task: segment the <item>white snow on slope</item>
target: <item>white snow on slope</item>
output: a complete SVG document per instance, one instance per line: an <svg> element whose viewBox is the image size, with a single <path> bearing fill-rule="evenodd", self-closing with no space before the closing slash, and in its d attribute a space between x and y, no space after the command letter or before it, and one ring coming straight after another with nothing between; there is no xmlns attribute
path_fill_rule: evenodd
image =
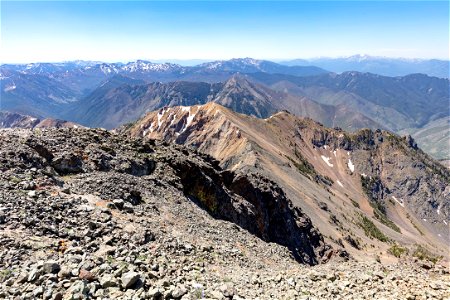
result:
<svg viewBox="0 0 450 300"><path fill-rule="evenodd" d="M182 133L189 127L193 120L196 114L197 113L195 113L191 115L191 113L190 106L189 108L188 106L186 110L183 106L183 111L189 111L189 115L186 120L186 123L180 132L181 133Z"/></svg>
<svg viewBox="0 0 450 300"><path fill-rule="evenodd" d="M176 112L174 115L173 113L172 121L171 119L170 126L175 122L177 116ZM172 117L172 114L171 115Z"/></svg>
<svg viewBox="0 0 450 300"><path fill-rule="evenodd" d="M338 180L337 179L337 183L342 187L344 187L342 183Z"/></svg>
<svg viewBox="0 0 450 300"><path fill-rule="evenodd" d="M404 207L404 204L402 199L398 200L395 196L392 196L393 199L403 207Z"/></svg>
<svg viewBox="0 0 450 300"><path fill-rule="evenodd" d="M162 123L162 118L164 115L166 111L165 110L164 108L160 113L159 111L157 116L158 120L158 130L161 127Z"/></svg>
<svg viewBox="0 0 450 300"><path fill-rule="evenodd" d="M349 158L348 164L347 164L349 169L350 169L351 172L354 172L355 168L355 167L350 159Z"/></svg>
<svg viewBox="0 0 450 300"><path fill-rule="evenodd" d="M193 120L196 114L192 114L192 116L189 112L189 117L187 119L186 128L189 127Z"/></svg>
<svg viewBox="0 0 450 300"><path fill-rule="evenodd" d="M8 92L16 89L16 86L14 85L10 86L9 86L4 89L5 92Z"/></svg>
<svg viewBox="0 0 450 300"><path fill-rule="evenodd" d="M333 167L333 163L332 165L329 161L331 160L331 158L323 156L322 154L321 157L325 162L326 162L328 166Z"/></svg>

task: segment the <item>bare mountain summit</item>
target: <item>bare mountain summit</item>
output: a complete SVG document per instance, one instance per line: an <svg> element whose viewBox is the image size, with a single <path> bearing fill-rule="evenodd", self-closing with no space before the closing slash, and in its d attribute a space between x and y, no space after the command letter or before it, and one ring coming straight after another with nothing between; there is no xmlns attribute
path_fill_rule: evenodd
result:
<svg viewBox="0 0 450 300"><path fill-rule="evenodd" d="M449 194L450 172L419 149L411 137L401 137L386 131L361 130L351 134L338 129L329 129L311 120L299 118L286 112L280 112L266 119L261 119L236 113L214 103L198 106L164 108L148 114L126 130L130 135L188 145L219 160L223 168L244 173L258 171L279 184L293 202L309 215L313 222L332 244L342 245L355 256L379 255L380 251L386 255L393 241L410 248L419 243L440 251L447 250L450 209L448 200Z"/></svg>
<svg viewBox="0 0 450 300"><path fill-rule="evenodd" d="M15 113L0 111L0 128L24 128L28 129L39 128L83 128L83 126L72 122L50 118L41 119L26 115Z"/></svg>

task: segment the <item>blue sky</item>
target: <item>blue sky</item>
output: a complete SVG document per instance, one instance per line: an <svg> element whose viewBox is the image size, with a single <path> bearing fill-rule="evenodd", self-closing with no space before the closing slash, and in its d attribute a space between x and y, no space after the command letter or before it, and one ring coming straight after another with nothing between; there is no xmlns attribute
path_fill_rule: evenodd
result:
<svg viewBox="0 0 450 300"><path fill-rule="evenodd" d="M442 58L449 59L449 5L447 1L428 2L410 1L379 1L375 2L363 1L317 1L311 2L303 1L265 2L247 1L211 2L169 1L159 2L137 1L101 1L97 2L77 1L33 1L29 2L13 1L1 1L1 25L0 50L2 62L62 61L75 59L113 61L128 61L138 59L160 60L165 59L227 59L235 57L250 57L264 59L282 59L347 56L358 54L395 57Z"/></svg>

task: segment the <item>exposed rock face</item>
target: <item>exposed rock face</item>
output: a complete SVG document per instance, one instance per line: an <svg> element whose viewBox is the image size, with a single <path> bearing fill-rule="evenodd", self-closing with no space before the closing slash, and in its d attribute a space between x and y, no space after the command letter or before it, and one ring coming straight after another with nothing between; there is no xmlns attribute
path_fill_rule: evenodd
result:
<svg viewBox="0 0 450 300"><path fill-rule="evenodd" d="M15 152L21 160L25 167L34 167L56 175L48 178L58 184L62 184L59 176L83 174L71 189L73 192L85 194L97 189L103 197L113 198L121 198L133 205L141 204L143 195L148 194L146 187L130 182L121 182L121 177L117 174L130 174L132 178L150 175L154 172L157 164L162 164L159 168L169 168L174 177L169 180L215 217L233 222L266 241L280 244L289 248L300 262L308 264L317 264L329 248L323 241L322 237L313 227L309 218L288 200L281 189L274 183L258 175L238 176L232 172L222 172L216 161L209 157L197 155L185 149L168 145L164 146L138 140L124 140L118 136L102 130L50 130L38 135L23 131L25 136L22 141L18 140L19 136L12 132L4 132L6 141L8 134L12 143L8 147L16 147ZM102 172L110 179L93 184L89 180L89 173ZM9 169L17 167L15 159L5 158L5 166ZM114 200L114 205L123 209L124 204ZM168 176L160 173L164 179Z"/></svg>
<svg viewBox="0 0 450 300"><path fill-rule="evenodd" d="M35 135L30 136L25 140L24 144L28 146L44 159L40 164L48 163L59 175L77 174L83 172L103 171L105 172L114 170L121 173L125 173L137 176L142 176L151 174L155 167L155 162L145 156L133 155L127 152L117 152L114 145L101 140L101 135L85 130L86 134L71 139L69 136L54 136L50 142ZM133 150L137 153L151 153L152 150L149 144L140 145L136 143ZM97 131L103 133L103 137L110 135L105 131ZM68 137L73 144L67 141Z"/></svg>
<svg viewBox="0 0 450 300"><path fill-rule="evenodd" d="M287 246L292 250L295 257L301 261L310 264L316 264L316 257L323 257L326 251L331 249L324 242L322 237L318 231L313 227L310 219L297 207L294 208L291 202L287 200L285 194L275 183L263 178L254 176L248 177L241 175L234 179L230 186L231 190L235 192L251 203L256 207L257 217L253 226L256 226L257 231L265 240L272 241ZM319 256L314 252L318 250ZM299 249L306 249L304 251Z"/></svg>
<svg viewBox="0 0 450 300"><path fill-rule="evenodd" d="M11 128L15 127L24 128L32 128L36 126L39 122L39 119L28 116L15 113L0 111L0 128Z"/></svg>
<svg viewBox="0 0 450 300"><path fill-rule="evenodd" d="M26 115L15 113L0 111L0 128L25 128L29 129L36 128L48 128L52 127L57 128L84 128L84 126L79 125L75 123L51 118L41 119Z"/></svg>
<svg viewBox="0 0 450 300"><path fill-rule="evenodd" d="M259 172L278 184L295 204L307 212L321 232L328 232L327 236L338 237L336 245L341 245L340 239L348 242L349 249L358 252L368 251L364 246L354 248L356 237L368 244L373 244L366 231L362 231L359 220L363 215L373 219L389 239L408 244L423 243L422 236L428 237L430 246L444 250L448 239L449 207L449 171L420 150L412 137L402 138L386 131L365 129L354 133L348 133L338 128L327 128L311 120L298 118L284 110L264 120L236 113L214 103L189 107L169 107L150 113L130 127L121 129L126 134L188 145L201 152L211 155L217 159L222 167L240 174L248 172ZM330 229L330 223L323 220L331 220L336 231ZM381 244L380 251L387 251L386 246ZM349 231L354 234L348 238Z"/></svg>
<svg viewBox="0 0 450 300"><path fill-rule="evenodd" d="M376 298L401 297L445 297L449 287L448 272L443 266L422 260L420 265L407 261L386 268L377 262L358 263L351 260L344 264L335 257L328 263L311 268L296 262L315 263L333 254L304 213L295 208L276 184L257 174L238 174L220 169L217 161L208 156L177 145L130 139L101 130L59 129L33 131L17 130L0 130L0 298L11 299L18 296L25 299L188 299L208 298L219 299L291 298L298 299L312 295L325 299L335 299L337 294L347 297ZM63 160L68 167L61 169L53 167L58 158L71 158Z"/></svg>
<svg viewBox="0 0 450 300"><path fill-rule="evenodd" d="M201 168L186 161L183 156L174 160L168 161L180 178L185 194L193 197L214 216L233 222L244 228L268 242L274 242L288 247L299 261L309 264L317 264L330 247L325 244L321 235L312 225L311 220L298 208L294 208L291 202L286 197L283 191L273 182L261 176L253 174L247 175L237 175L232 172L218 173L207 166ZM234 197L230 197L230 192L236 193Z"/></svg>
<svg viewBox="0 0 450 300"><path fill-rule="evenodd" d="M418 148L416 143L411 136L400 137L394 134L384 131L361 130L352 135L345 135L339 136L333 132L322 132L315 134L313 142L317 147L327 146L333 149L341 149L351 151L353 163L358 165L358 171L361 177L361 182L366 193L373 200L386 203L390 200L395 201L402 206L408 206L416 215L433 223L438 223L438 226L450 218L450 204L448 200L450 196L450 171L446 168L431 158Z"/></svg>

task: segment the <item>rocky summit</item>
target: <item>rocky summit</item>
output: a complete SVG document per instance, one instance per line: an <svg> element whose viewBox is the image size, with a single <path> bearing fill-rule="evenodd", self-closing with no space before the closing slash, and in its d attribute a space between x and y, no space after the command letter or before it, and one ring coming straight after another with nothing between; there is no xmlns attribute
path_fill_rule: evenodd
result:
<svg viewBox="0 0 450 300"><path fill-rule="evenodd" d="M277 184L258 173L223 170L212 157L176 144L127 137L104 130L61 128L57 129L7 129L0 132L0 298L5 299L340 299L443 299L450 296L449 272L445 266L424 260L404 258L391 266L374 261L358 262L342 249L328 244L306 214L292 203Z"/></svg>

